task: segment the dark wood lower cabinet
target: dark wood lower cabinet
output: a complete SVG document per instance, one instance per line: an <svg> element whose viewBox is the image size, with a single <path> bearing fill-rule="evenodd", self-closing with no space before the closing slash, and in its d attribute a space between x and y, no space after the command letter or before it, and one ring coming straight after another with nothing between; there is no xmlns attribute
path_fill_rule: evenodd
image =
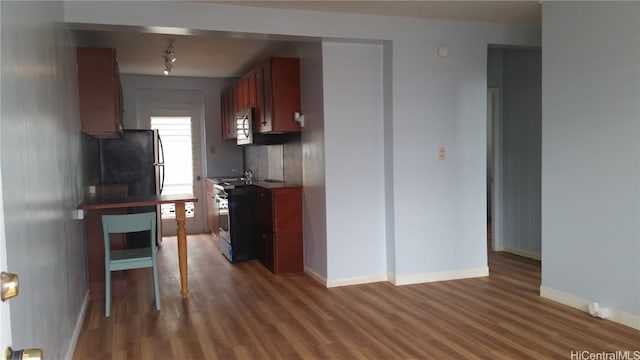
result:
<svg viewBox="0 0 640 360"><path fill-rule="evenodd" d="M274 262L274 250L273 235L271 231L265 229L261 229L258 235L258 259L266 268L275 273Z"/></svg>
<svg viewBox="0 0 640 360"><path fill-rule="evenodd" d="M87 245L87 249L89 276L90 299L95 300L104 299L105 293L105 267L104 263L105 249L102 224L102 215L109 214L121 214L125 213L125 209L105 209L101 210L92 210L87 212L86 219ZM126 295L127 287L126 273L123 271L112 272L112 281L111 290L112 296L121 296ZM111 249L116 250L124 250L126 246L124 234L110 234Z"/></svg>
<svg viewBox="0 0 640 360"><path fill-rule="evenodd" d="M277 275L282 274L300 272L304 271L303 256L302 207L302 190L300 186L262 187L258 185L256 189L257 195L257 210L259 231L258 236L258 259L265 267Z"/></svg>
<svg viewBox="0 0 640 360"><path fill-rule="evenodd" d="M304 271L303 260L303 240L301 231L297 231L295 232L282 232L276 233L273 237L273 250L274 274L295 273Z"/></svg>

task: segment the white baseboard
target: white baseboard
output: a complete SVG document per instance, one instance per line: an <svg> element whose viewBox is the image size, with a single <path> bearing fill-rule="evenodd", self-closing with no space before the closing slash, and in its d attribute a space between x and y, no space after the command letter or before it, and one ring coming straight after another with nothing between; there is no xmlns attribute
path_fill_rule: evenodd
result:
<svg viewBox="0 0 640 360"><path fill-rule="evenodd" d="M588 313L588 305L591 301L574 295L551 288L543 286L540 286L540 296L551 300L577 309ZM607 319L635 329L640 330L640 315L631 314L615 309L607 307L607 304L599 304L602 306L608 308L609 315Z"/></svg>
<svg viewBox="0 0 640 360"><path fill-rule="evenodd" d="M537 260L541 260L541 255L536 253L531 252L518 249L509 247L500 247L495 250L498 251L502 251L516 255L533 259Z"/></svg>
<svg viewBox="0 0 640 360"><path fill-rule="evenodd" d="M387 273L387 281L388 281L393 284L396 285L396 275L393 273Z"/></svg>
<svg viewBox="0 0 640 360"><path fill-rule="evenodd" d="M80 312L77 319L76 323L68 349L66 354L65 359L70 360L72 359L77 345L80 333L81 332L88 305L89 299L89 291L87 291L84 299L82 305Z"/></svg>
<svg viewBox="0 0 640 360"><path fill-rule="evenodd" d="M386 281L388 281L386 273L385 275L367 276L342 279L334 280L329 280L326 285L328 288L344 286L365 284Z"/></svg>
<svg viewBox="0 0 640 360"><path fill-rule="evenodd" d="M322 284L322 285L326 287L327 286L327 282L326 279L316 272L305 266L303 271L315 280Z"/></svg>
<svg viewBox="0 0 640 360"><path fill-rule="evenodd" d="M410 275L403 276L390 273L382 275L367 276L333 280L328 280L305 266L305 272L310 276L328 288L363 284L387 281L392 282L395 286L441 281L480 277L484 277L489 275L489 268L486 267L449 271Z"/></svg>
<svg viewBox="0 0 640 360"><path fill-rule="evenodd" d="M387 281L387 275L359 277L343 279L333 280L328 280L319 274L307 267L304 267L304 272L323 285L328 288L344 286L355 285L370 283L376 282Z"/></svg>
<svg viewBox="0 0 640 360"><path fill-rule="evenodd" d="M489 275L489 269L486 265L485 267L458 270L437 272L409 275L394 275L392 282L396 285L405 285L441 281L463 279L467 278L484 277Z"/></svg>

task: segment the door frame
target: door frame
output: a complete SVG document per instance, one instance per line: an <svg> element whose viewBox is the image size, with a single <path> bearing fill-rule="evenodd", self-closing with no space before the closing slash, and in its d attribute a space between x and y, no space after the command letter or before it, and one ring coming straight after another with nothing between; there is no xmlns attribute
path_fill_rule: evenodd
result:
<svg viewBox="0 0 640 360"><path fill-rule="evenodd" d="M503 223L503 205L504 191L503 185L502 147L502 123L500 107L501 105L501 96L500 89L496 87L488 87L487 92L487 125L491 135L493 171L492 174L493 181L490 185L491 193L487 196L491 198L491 230L492 238L491 242L493 251L503 251L503 233L502 229Z"/></svg>
<svg viewBox="0 0 640 360"><path fill-rule="evenodd" d="M12 345L11 317L10 314L10 301L6 301L4 302L0 302L0 350L3 351L8 346ZM0 271L8 271L7 265L6 246L6 242L4 222L4 209L3 200L2 179L1 170L0 173Z"/></svg>
<svg viewBox="0 0 640 360"><path fill-rule="evenodd" d="M188 234L194 234L207 232L206 213L206 182L202 175L206 170L206 157L203 150L205 145L204 142L205 136L204 115L196 106L181 104L145 104L143 108L138 109L137 123L144 128L150 129L150 116L165 116L188 117L192 118L192 149L194 152L194 194L199 200L194 204L196 216L193 218L187 218L185 224ZM162 221L163 236L172 236L177 232L175 219L167 219ZM195 162L199 160L199 164Z"/></svg>

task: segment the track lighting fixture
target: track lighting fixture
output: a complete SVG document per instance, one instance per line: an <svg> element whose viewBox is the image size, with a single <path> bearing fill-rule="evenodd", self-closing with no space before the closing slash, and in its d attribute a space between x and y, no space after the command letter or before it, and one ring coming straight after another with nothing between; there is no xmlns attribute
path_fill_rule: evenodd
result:
<svg viewBox="0 0 640 360"><path fill-rule="evenodd" d="M163 54L164 62L164 69L163 71L164 75L169 75L176 60L175 53L175 48L173 43L172 42L164 52Z"/></svg>

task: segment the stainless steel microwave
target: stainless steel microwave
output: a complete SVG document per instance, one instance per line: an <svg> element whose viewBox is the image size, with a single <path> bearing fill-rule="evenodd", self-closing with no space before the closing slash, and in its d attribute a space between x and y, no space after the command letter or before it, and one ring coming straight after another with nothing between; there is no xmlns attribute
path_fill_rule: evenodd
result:
<svg viewBox="0 0 640 360"><path fill-rule="evenodd" d="M240 145L253 144L253 108L246 108L236 113L235 118L236 129L237 139L237 144Z"/></svg>

